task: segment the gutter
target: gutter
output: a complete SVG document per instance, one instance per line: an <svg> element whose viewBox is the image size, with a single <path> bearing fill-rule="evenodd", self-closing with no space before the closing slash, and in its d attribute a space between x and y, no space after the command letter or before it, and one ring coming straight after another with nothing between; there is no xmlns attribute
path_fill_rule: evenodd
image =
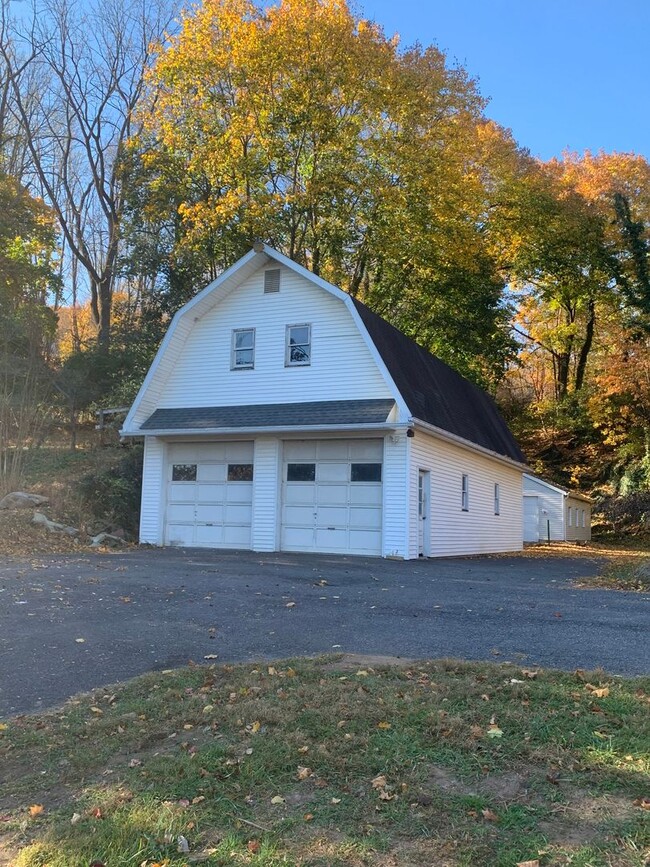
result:
<svg viewBox="0 0 650 867"><path fill-rule="evenodd" d="M234 436L262 434L275 434L279 433L294 434L346 431L373 431L384 432L406 430L411 426L406 423L384 423L296 426L292 427L282 426L262 426L245 428L239 427L220 428L160 429L130 430L121 429L120 437L137 437L156 436L160 437L183 436L221 436L225 435Z"/></svg>
<svg viewBox="0 0 650 867"><path fill-rule="evenodd" d="M424 431L440 439L489 457L502 463L521 471L525 472L530 471L530 467L523 463L503 455L458 436L426 422L416 418L412 418L411 420L414 427Z"/></svg>

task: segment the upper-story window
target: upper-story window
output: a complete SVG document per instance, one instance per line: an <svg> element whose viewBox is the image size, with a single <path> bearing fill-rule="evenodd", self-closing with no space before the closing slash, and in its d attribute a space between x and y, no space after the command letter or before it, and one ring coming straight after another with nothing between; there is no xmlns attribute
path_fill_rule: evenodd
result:
<svg viewBox="0 0 650 867"><path fill-rule="evenodd" d="M255 342L255 328L248 329L235 329L232 333L231 369L249 369L254 367Z"/></svg>
<svg viewBox="0 0 650 867"><path fill-rule="evenodd" d="M286 329L286 339L285 366L303 366L310 365L311 361L311 326L306 324L301 325L289 325Z"/></svg>
<svg viewBox="0 0 650 867"><path fill-rule="evenodd" d="M498 516L500 513L500 487L499 483L494 483L494 514Z"/></svg>

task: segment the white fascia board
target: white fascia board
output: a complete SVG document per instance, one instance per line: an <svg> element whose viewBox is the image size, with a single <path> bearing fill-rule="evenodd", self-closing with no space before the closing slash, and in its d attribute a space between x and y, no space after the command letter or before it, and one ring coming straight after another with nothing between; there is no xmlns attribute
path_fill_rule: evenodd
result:
<svg viewBox="0 0 650 867"><path fill-rule="evenodd" d="M525 470L529 469L527 465L472 442L464 438L444 430L419 419L413 417L412 421L415 428L420 429L438 438L491 458L518 470L525 474Z"/></svg>
<svg viewBox="0 0 650 867"><path fill-rule="evenodd" d="M379 431L390 432L408 429L409 425L405 423L385 423L366 424L317 425L296 427L278 426L223 428L179 429L131 430L124 428L120 431L120 436L127 437L142 437L149 436L156 437L187 436L225 436L238 437L242 435L251 436L258 434L291 434L296 435L325 432L354 431L361 432L368 431L375 432Z"/></svg>
<svg viewBox="0 0 650 867"><path fill-rule="evenodd" d="M252 249L218 277L209 284L175 313L142 384L125 420L124 430L129 430L133 425L133 419L145 394L151 386L162 358L165 354L173 341L180 321L189 313L205 298L225 282L232 277L255 257L260 255L256 250Z"/></svg>

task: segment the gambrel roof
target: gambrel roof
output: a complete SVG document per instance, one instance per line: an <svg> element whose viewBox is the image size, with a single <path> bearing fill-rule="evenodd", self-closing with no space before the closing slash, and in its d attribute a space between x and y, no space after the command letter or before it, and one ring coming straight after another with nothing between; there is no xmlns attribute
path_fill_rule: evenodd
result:
<svg viewBox="0 0 650 867"><path fill-rule="evenodd" d="M259 244L177 312L124 424L123 435L132 436L197 432L214 433L230 429L332 427L341 426L388 425L388 417L401 425L423 423L431 433L440 434L521 465L525 459L491 397L351 296L265 244ZM177 360L194 321L231 292L244 280L271 260L292 270L343 302L354 320L395 401L362 401L309 401L308 396L302 403L227 407L214 406L161 409L157 404L165 386L166 372Z"/></svg>
<svg viewBox="0 0 650 867"><path fill-rule="evenodd" d="M353 299L362 320L413 417L520 463L525 463L525 458L492 399L487 393L460 375L455 370L420 346L357 300Z"/></svg>

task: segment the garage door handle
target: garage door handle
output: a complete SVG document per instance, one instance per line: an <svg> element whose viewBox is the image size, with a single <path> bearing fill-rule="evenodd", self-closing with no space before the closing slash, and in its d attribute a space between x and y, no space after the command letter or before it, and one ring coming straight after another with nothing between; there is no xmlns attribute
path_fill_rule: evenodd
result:
<svg viewBox="0 0 650 867"><path fill-rule="evenodd" d="M326 529L331 530L336 530L336 528L334 527L329 527Z"/></svg>

